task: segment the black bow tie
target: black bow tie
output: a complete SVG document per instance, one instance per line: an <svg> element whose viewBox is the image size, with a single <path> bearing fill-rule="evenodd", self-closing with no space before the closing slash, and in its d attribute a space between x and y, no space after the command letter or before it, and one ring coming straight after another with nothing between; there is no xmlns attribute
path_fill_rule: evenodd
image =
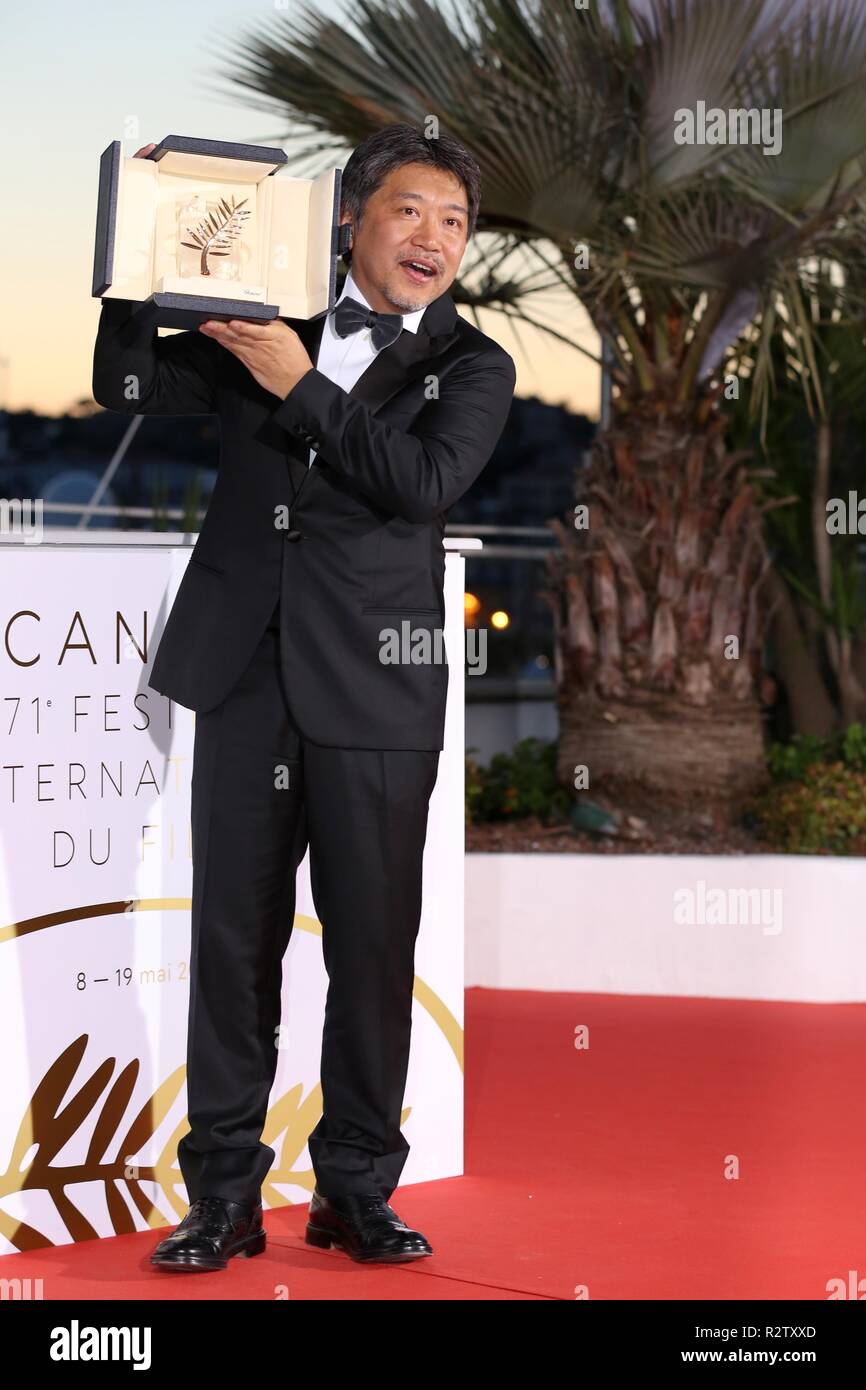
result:
<svg viewBox="0 0 866 1390"><path fill-rule="evenodd" d="M397 314L388 314L375 311L346 294L338 303L334 312L334 329L340 337L346 337L366 327L372 328L372 342L374 349L378 350L388 345L398 337L402 330L404 316Z"/></svg>

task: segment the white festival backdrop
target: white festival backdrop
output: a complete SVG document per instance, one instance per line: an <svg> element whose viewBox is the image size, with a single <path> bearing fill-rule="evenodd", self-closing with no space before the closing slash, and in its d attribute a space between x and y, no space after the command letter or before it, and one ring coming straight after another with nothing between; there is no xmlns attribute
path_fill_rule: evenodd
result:
<svg viewBox="0 0 866 1390"><path fill-rule="evenodd" d="M3 1253L174 1224L188 1203L176 1156L177 1140L187 1131L185 1075L191 876L189 805L195 715L147 687L150 664L191 549L180 536L133 542L50 533L39 546L5 539L0 549L3 643L0 647L0 1035L4 1068L0 1117L0 1249ZM417 943L412 1045L402 1127L410 1149L401 1184L460 1174L463 1160L463 819L464 550L478 543L446 543L446 643L449 683L445 746L431 803L424 863L423 915ZM308 1201L314 1181L305 1140L320 1116L319 1060L327 980L306 857L298 873L295 926L284 961L283 1008L277 1070L263 1138L277 1153L263 1191L265 1207Z"/></svg>

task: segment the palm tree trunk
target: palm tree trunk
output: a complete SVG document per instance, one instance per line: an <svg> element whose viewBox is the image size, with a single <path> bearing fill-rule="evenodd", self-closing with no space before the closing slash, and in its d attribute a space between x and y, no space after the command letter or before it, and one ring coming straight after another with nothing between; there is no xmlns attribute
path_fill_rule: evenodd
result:
<svg viewBox="0 0 866 1390"><path fill-rule="evenodd" d="M578 478L578 501L588 505L589 527L579 530L555 520L550 523L561 544L548 563L550 583L543 595L553 608L556 646L557 697L560 725L559 778L572 787L575 766L587 765L591 787L611 790L636 784L677 800L735 802L765 783L761 657L766 621L761 585L768 567L760 514L741 456L726 453L719 418L711 413L705 426L695 426L693 413L638 396L629 413L596 439L588 469Z"/></svg>

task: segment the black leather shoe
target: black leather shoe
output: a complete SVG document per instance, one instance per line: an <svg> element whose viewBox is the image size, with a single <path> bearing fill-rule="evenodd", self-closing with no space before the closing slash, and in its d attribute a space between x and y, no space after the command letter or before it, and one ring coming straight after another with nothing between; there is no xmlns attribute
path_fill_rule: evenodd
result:
<svg viewBox="0 0 866 1390"><path fill-rule="evenodd" d="M432 1247L421 1233L406 1226L379 1193L326 1198L315 1188L310 1204L305 1239L308 1244L327 1250L333 1246L346 1252L355 1261L403 1262L432 1255Z"/></svg>
<svg viewBox="0 0 866 1390"><path fill-rule="evenodd" d="M164 1269L190 1271L222 1270L233 1256L249 1257L264 1252L266 1237L262 1222L262 1207L260 1202L253 1206L246 1206L216 1197L202 1197L193 1202L186 1216L172 1234L159 1243L150 1257L151 1265Z"/></svg>

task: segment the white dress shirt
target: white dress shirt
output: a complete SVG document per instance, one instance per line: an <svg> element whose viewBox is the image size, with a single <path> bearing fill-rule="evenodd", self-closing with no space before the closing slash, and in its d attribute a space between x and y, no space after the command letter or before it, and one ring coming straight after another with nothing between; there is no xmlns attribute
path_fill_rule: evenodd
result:
<svg viewBox="0 0 866 1390"><path fill-rule="evenodd" d="M372 344L372 330L367 327L345 337L337 335L334 326L334 309L327 314L322 334L315 368L348 392L382 349L375 349ZM349 269L338 303L348 294L368 308L372 308L358 287ZM425 310L425 306L418 310L403 314L403 329L415 333ZM315 458L316 450L311 449L309 463Z"/></svg>

